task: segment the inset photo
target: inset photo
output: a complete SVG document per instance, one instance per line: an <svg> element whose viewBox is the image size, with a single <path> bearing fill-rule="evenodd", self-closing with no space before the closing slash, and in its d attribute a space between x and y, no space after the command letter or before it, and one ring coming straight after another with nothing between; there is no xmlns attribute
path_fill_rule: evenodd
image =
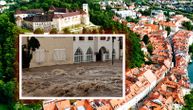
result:
<svg viewBox="0 0 193 110"><path fill-rule="evenodd" d="M69 99L104 98L112 99L113 98L123 98L125 95L125 49L124 51L125 43L125 36L121 34L117 34L88 35L81 34L75 35L43 35L20 35L20 93L20 99L41 99L60 98Z"/></svg>

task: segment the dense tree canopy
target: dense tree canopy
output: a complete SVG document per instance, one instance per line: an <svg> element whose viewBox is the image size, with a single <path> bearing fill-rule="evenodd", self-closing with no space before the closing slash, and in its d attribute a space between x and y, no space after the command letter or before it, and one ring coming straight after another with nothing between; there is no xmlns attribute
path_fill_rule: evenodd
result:
<svg viewBox="0 0 193 110"><path fill-rule="evenodd" d="M151 11L152 9L150 7L149 9L142 11L143 10L139 10L140 13L145 16L150 16L151 15Z"/></svg>
<svg viewBox="0 0 193 110"><path fill-rule="evenodd" d="M148 44L147 47L147 49L150 54L151 55L152 55L153 49L153 48L152 44Z"/></svg>
<svg viewBox="0 0 193 110"><path fill-rule="evenodd" d="M193 89L190 93L190 94L185 95L184 98L185 102L185 106L183 106L182 110L192 110L193 106Z"/></svg>
<svg viewBox="0 0 193 110"><path fill-rule="evenodd" d="M127 18L126 16L126 20L129 22L131 22L138 23L139 19L136 18L134 19L128 16Z"/></svg>
<svg viewBox="0 0 193 110"><path fill-rule="evenodd" d="M12 105L14 101L14 99L16 84L14 79L15 73L14 75L14 70L15 64L14 66L15 60L16 51L15 46L15 41L16 35L17 35L19 30L17 28L11 21L10 23L9 17L5 14L1 14L0 17L0 54L0 98L0 103L3 103Z"/></svg>
<svg viewBox="0 0 193 110"><path fill-rule="evenodd" d="M193 26L190 21L186 22L183 22L182 25L185 29L189 30L193 30Z"/></svg>
<svg viewBox="0 0 193 110"><path fill-rule="evenodd" d="M193 58L193 44L189 46L189 54L191 54L192 56L191 57Z"/></svg>
<svg viewBox="0 0 193 110"><path fill-rule="evenodd" d="M0 14L0 55L0 98L0 109L6 109L10 110L14 109L15 104L18 99L17 96L18 88L16 79L16 75L18 66L18 62L16 60L16 55L17 51L16 50L17 45L17 40L19 33L22 33L22 29L18 28L13 22L13 17L11 13L3 13L5 14Z"/></svg>
<svg viewBox="0 0 193 110"><path fill-rule="evenodd" d="M192 44L189 48L189 52L193 52L193 46Z"/></svg>
<svg viewBox="0 0 193 110"><path fill-rule="evenodd" d="M145 34L142 40L146 45L149 43L149 37L146 35Z"/></svg>
<svg viewBox="0 0 193 110"><path fill-rule="evenodd" d="M142 51L141 50L141 46L139 42L140 42L140 40L137 34L136 34L132 32L131 31L127 37L126 35L126 64L128 68L140 67L144 62L144 55Z"/></svg>
<svg viewBox="0 0 193 110"><path fill-rule="evenodd" d="M165 30L167 31L167 35L169 35L171 31L171 28L170 27L166 27Z"/></svg>

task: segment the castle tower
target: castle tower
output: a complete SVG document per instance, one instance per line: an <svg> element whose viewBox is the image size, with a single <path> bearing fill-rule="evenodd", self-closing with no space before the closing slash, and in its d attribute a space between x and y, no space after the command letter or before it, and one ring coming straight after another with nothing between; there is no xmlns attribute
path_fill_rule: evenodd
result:
<svg viewBox="0 0 193 110"><path fill-rule="evenodd" d="M89 17L88 4L83 4L82 7L83 11L87 14L83 14L82 19L82 23L88 25L89 25L90 21Z"/></svg>
<svg viewBox="0 0 193 110"><path fill-rule="evenodd" d="M88 11L88 4L83 4L82 7L83 11L87 13L88 14L89 14Z"/></svg>

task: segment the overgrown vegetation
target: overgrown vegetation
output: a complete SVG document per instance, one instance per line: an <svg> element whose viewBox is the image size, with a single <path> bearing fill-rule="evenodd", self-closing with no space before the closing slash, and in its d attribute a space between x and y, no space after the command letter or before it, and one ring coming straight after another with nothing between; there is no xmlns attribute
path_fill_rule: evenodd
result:
<svg viewBox="0 0 193 110"><path fill-rule="evenodd" d="M170 27L166 27L165 30L167 31L167 35L169 35L171 32L171 28Z"/></svg>
<svg viewBox="0 0 193 110"><path fill-rule="evenodd" d="M131 31L127 37L126 35L126 66L130 68L139 67L144 63L144 55L142 51L141 50L141 46L139 42L140 42L140 40L137 34L136 34L132 32Z"/></svg>
<svg viewBox="0 0 193 110"><path fill-rule="evenodd" d="M149 43L149 37L146 35L145 34L142 40L146 45Z"/></svg>
<svg viewBox="0 0 193 110"><path fill-rule="evenodd" d="M57 34L58 32L57 28L52 28L50 32L50 34Z"/></svg>
<svg viewBox="0 0 193 110"><path fill-rule="evenodd" d="M0 17L0 54L0 98L0 103L2 104L6 104L13 105L14 103L15 97L14 99L15 94L16 84L16 80L14 79L15 75L14 73L15 67L15 59L16 55L15 42L18 29L17 28L14 24L10 22L8 16L5 14L1 14Z"/></svg>
<svg viewBox="0 0 193 110"><path fill-rule="evenodd" d="M192 110L193 106L193 90L190 92L191 93L184 96L185 104L182 109L183 110Z"/></svg>
<svg viewBox="0 0 193 110"><path fill-rule="evenodd" d="M5 14L0 14L0 56L0 97L0 109L3 110L13 110L16 103L21 104L23 103L18 100L18 84L16 78L17 80L18 64L18 60L16 56L17 52L18 49L16 48L18 43L18 41L17 41L19 33L23 33L23 30L17 27L16 26L12 21L13 18L10 18L10 13L3 13ZM23 105L22 107L26 106L27 105ZM18 109L22 109L21 107ZM42 107L38 108L41 109L41 108Z"/></svg>
<svg viewBox="0 0 193 110"><path fill-rule="evenodd" d="M134 19L128 16L127 18L126 16L126 20L129 22L131 22L138 23L139 19L137 18Z"/></svg>
<svg viewBox="0 0 193 110"><path fill-rule="evenodd" d="M152 55L153 49L153 47L149 39L148 35L144 35L142 40L145 44L147 48L148 53L151 55ZM144 63L149 64L153 62L151 61L147 62Z"/></svg>
<svg viewBox="0 0 193 110"><path fill-rule="evenodd" d="M193 30L193 26L190 21L186 22L183 22L182 25L185 29L192 31Z"/></svg>
<svg viewBox="0 0 193 110"><path fill-rule="evenodd" d="M168 19L170 16L169 11L168 10L164 12L164 14Z"/></svg>
<svg viewBox="0 0 193 110"><path fill-rule="evenodd" d="M152 55L153 49L152 43L151 45L150 43L147 45L147 49L150 54L151 55Z"/></svg>
<svg viewBox="0 0 193 110"><path fill-rule="evenodd" d="M189 46L189 53L193 53L193 44Z"/></svg>
<svg viewBox="0 0 193 110"><path fill-rule="evenodd" d="M44 32L44 30L40 28L36 28L38 29L35 29L33 33L36 34L43 34Z"/></svg>
<svg viewBox="0 0 193 110"><path fill-rule="evenodd" d="M189 55L190 53L192 60L193 58L193 44L189 46Z"/></svg>
<svg viewBox="0 0 193 110"><path fill-rule="evenodd" d="M149 9L142 11L143 10L139 10L140 13L145 16L151 16L151 11L152 9L150 7Z"/></svg>

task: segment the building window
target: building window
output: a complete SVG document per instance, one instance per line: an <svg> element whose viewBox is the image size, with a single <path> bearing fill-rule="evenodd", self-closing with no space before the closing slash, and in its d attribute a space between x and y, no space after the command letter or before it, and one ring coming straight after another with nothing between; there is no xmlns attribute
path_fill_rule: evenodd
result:
<svg viewBox="0 0 193 110"><path fill-rule="evenodd" d="M93 40L93 37L88 37L88 40Z"/></svg>
<svg viewBox="0 0 193 110"><path fill-rule="evenodd" d="M65 49L54 49L54 53L53 57L54 55L54 60L57 61L65 61L66 59L66 54Z"/></svg>
<svg viewBox="0 0 193 110"><path fill-rule="evenodd" d="M107 38L105 37L100 37L100 40L105 40Z"/></svg>
<svg viewBox="0 0 193 110"><path fill-rule="evenodd" d="M79 37L79 40L84 40L84 37Z"/></svg>
<svg viewBox="0 0 193 110"><path fill-rule="evenodd" d="M75 63L79 63L83 61L83 53L81 49L79 48L78 48L75 53L74 56L74 61Z"/></svg>
<svg viewBox="0 0 193 110"><path fill-rule="evenodd" d="M73 41L77 40L76 39L76 37L73 37Z"/></svg>
<svg viewBox="0 0 193 110"><path fill-rule="evenodd" d="M93 52L91 48L89 47L86 53L87 62L93 61Z"/></svg>

